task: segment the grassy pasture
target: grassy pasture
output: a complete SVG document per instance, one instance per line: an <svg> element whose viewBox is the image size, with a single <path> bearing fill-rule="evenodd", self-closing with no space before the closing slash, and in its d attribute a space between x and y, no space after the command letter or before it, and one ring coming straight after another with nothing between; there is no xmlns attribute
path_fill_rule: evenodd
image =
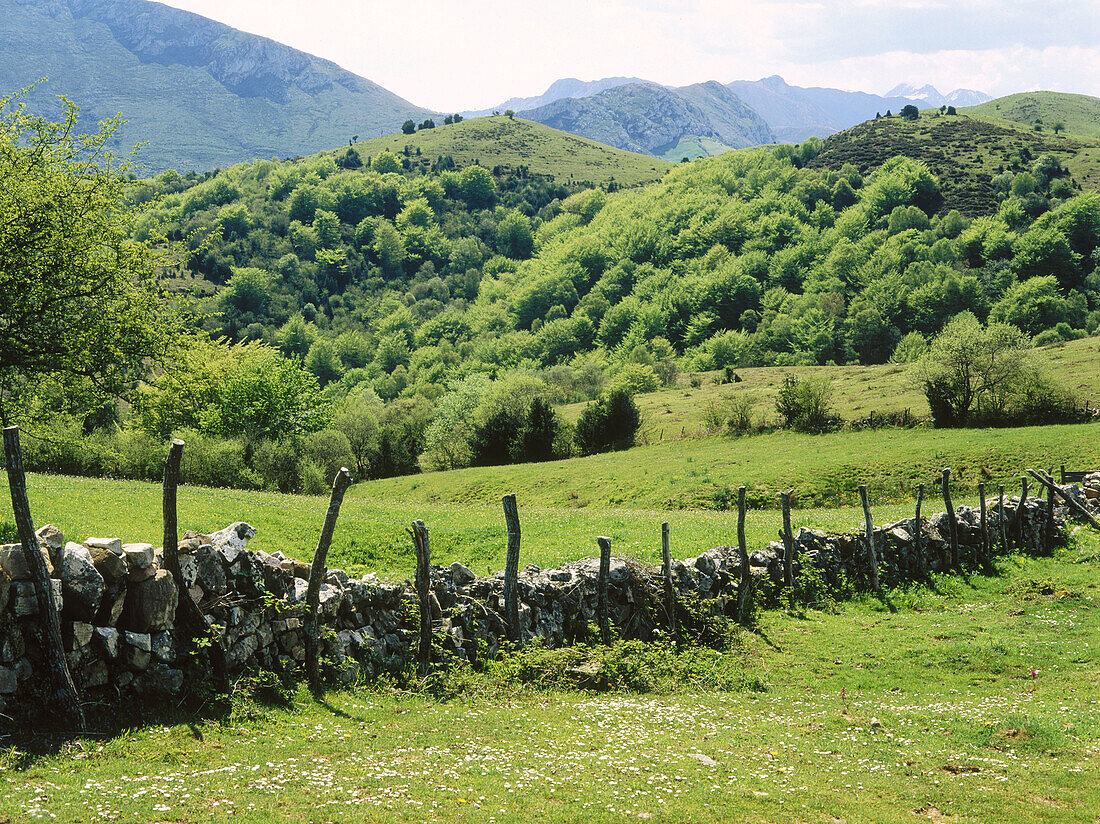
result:
<svg viewBox="0 0 1100 824"><path fill-rule="evenodd" d="M693 682L659 685L653 691L598 694L521 686L498 671L472 676L464 696L448 701L381 689L332 694L320 703L299 691L290 710L242 703L226 723L170 720L104 739L80 738L41 756L10 749L0 752L0 822L51 821L242 822L727 822L1093 822L1100 803L1100 618L1096 571L1100 542L1089 532L1054 559L1003 559L998 577L939 577L934 588L891 592L895 613L873 598L849 602L825 611L765 613L758 632L743 634L729 651L698 657L712 666ZM729 672L751 677L752 689L713 689Z"/></svg>

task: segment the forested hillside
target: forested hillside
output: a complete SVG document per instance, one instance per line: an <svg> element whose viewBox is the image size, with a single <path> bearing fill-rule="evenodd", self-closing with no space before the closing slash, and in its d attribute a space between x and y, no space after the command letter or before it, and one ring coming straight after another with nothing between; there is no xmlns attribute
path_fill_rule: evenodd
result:
<svg viewBox="0 0 1100 824"><path fill-rule="evenodd" d="M50 406L57 422L88 431L114 415L135 438L160 439L184 430L217 455L207 471L230 465L233 482L290 489L323 489L333 464L354 462L361 477L567 455L584 447L550 406L594 398L612 389L638 394L677 381L677 374L734 367L909 362L923 354L931 337L959 312L1013 325L1042 342L1094 333L1100 324L1100 195L1076 193L1058 159L1043 154L1006 170L990 214L972 219L960 213L925 164L909 158L888 159L866 178L850 163L835 169L808 169L821 143L751 149L679 165L654 185L616 192L566 185L521 168L492 170L414 152L363 156L352 147L291 162L257 161L205 176L163 173L133 192L143 211L135 229L138 239L168 238L191 250L163 281L194 295L195 324L211 336L142 387L131 411L87 413ZM146 472L118 465L120 475Z"/></svg>

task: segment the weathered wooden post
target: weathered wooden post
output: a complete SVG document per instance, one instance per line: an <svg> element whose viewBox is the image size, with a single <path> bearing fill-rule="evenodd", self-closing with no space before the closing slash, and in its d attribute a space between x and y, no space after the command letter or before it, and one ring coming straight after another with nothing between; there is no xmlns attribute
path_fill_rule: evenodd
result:
<svg viewBox="0 0 1100 824"><path fill-rule="evenodd" d="M980 507L981 554L981 562L984 569L988 574L992 574L996 571L993 566L987 520L987 506L985 490L985 483L979 483L978 488Z"/></svg>
<svg viewBox="0 0 1100 824"><path fill-rule="evenodd" d="M998 493L999 495L998 504L999 529L1001 549L1002 553L1008 554L1007 533L1005 519L1006 518L1004 505L1005 495L1005 486L1002 484L998 486Z"/></svg>
<svg viewBox="0 0 1100 824"><path fill-rule="evenodd" d="M611 539L607 537L596 537L600 552L600 559L597 586L597 614L602 643L609 646L611 642L611 634L609 612L609 585L611 550Z"/></svg>
<svg viewBox="0 0 1100 824"><path fill-rule="evenodd" d="M922 549L921 540L922 528L921 511L925 489L925 483L919 483L918 485L915 514L914 549L915 548L917 572L923 577L927 577L928 573L928 566Z"/></svg>
<svg viewBox="0 0 1100 824"><path fill-rule="evenodd" d="M177 621L191 646L201 639L211 639L208 649L215 690L220 696L228 696L231 690L225 651L217 639L211 636L211 629L197 604L190 595L184 580L179 560L178 545L177 493L182 453L185 443L176 438L171 443L164 462L164 470L162 504L163 522L163 566L172 577L178 592Z"/></svg>
<svg viewBox="0 0 1100 824"><path fill-rule="evenodd" d="M949 525L949 535L951 554L951 563L953 568L958 568L960 564L960 557L957 520L950 494L950 468L944 468L942 472L942 493Z"/></svg>
<svg viewBox="0 0 1100 824"><path fill-rule="evenodd" d="M740 623L744 624L747 617L752 596L752 579L745 533L746 509L746 487L740 486L738 492L738 514L737 535L738 547L741 565L741 579L739 587L738 619Z"/></svg>
<svg viewBox="0 0 1100 824"><path fill-rule="evenodd" d="M667 521L662 523L662 571L664 587L665 607L675 644L679 647L681 642L678 621L676 613L676 600L672 577L670 542L670 526Z"/></svg>
<svg viewBox="0 0 1100 824"><path fill-rule="evenodd" d="M793 490L779 494L783 521L783 529L782 536L784 547L783 569L784 575L784 585L787 590L788 598L793 598L793 558L794 554L793 537L791 529L790 502L790 496Z"/></svg>
<svg viewBox="0 0 1100 824"><path fill-rule="evenodd" d="M3 430L7 472L14 515L24 558L31 572L39 613L42 619L43 639L51 687L51 701L59 704L64 717L78 726L82 732L87 728L79 693L69 670L62 640L58 608L49 574L35 531L27 494L25 473L19 440L19 428L11 425Z"/></svg>
<svg viewBox="0 0 1100 824"><path fill-rule="evenodd" d="M1032 470L1028 470L1029 473L1047 487L1048 491L1060 497L1067 506L1076 511L1079 515L1093 526L1100 530L1100 519L1093 515L1059 487L1054 484L1049 475L1045 478Z"/></svg>
<svg viewBox="0 0 1100 824"><path fill-rule="evenodd" d="M1014 528L1017 551L1025 551L1025 546L1023 532L1023 518L1029 485L1026 475L1021 478L1022 489L1015 513L1015 521Z"/></svg>
<svg viewBox="0 0 1100 824"><path fill-rule="evenodd" d="M1047 496L1045 512L1043 550L1044 554L1050 554L1053 552L1054 540L1054 500L1053 467L1049 472L1045 473L1045 478L1047 482Z"/></svg>
<svg viewBox="0 0 1100 824"><path fill-rule="evenodd" d="M859 485L859 491L865 518L865 534L868 550L868 561L870 565L872 586L876 592L881 592L878 569L878 561L874 538L874 529L866 485Z"/></svg>
<svg viewBox="0 0 1100 824"><path fill-rule="evenodd" d="M413 520L411 532L416 550L416 567L415 584L420 610L418 652L418 673L421 678L427 677L430 665L432 633L431 615L430 562L430 551L428 529L422 519Z"/></svg>
<svg viewBox="0 0 1100 824"><path fill-rule="evenodd" d="M510 640L517 643L522 641L522 633L519 624L519 609L517 593L521 532L515 493L509 493L502 498L502 502L507 530L507 549L504 586L505 616Z"/></svg>
<svg viewBox="0 0 1100 824"><path fill-rule="evenodd" d="M346 490L351 484L351 474L347 468L341 468L334 478L330 501L311 567L306 595L305 638L307 674L311 690L316 694L320 694L322 687L319 660L320 636L318 626L319 595L321 586L327 574L326 560L340 509Z"/></svg>

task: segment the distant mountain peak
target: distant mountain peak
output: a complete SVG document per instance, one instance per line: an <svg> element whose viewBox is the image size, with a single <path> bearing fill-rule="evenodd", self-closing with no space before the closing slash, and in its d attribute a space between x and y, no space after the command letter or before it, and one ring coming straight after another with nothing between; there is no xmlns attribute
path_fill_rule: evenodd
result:
<svg viewBox="0 0 1100 824"><path fill-rule="evenodd" d="M921 102L930 107L949 105L969 106L989 101L993 98L984 92L968 89L956 89L946 95L941 94L935 87L929 84L919 87L909 83L900 83L887 93L887 97L903 97L917 102Z"/></svg>

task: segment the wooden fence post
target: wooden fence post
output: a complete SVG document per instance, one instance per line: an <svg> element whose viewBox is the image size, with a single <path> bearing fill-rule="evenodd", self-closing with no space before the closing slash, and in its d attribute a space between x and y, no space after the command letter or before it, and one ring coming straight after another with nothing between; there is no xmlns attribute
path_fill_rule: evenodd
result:
<svg viewBox="0 0 1100 824"><path fill-rule="evenodd" d="M427 677L430 665L432 634L430 592L430 551L428 529L422 519L413 520L410 534L412 535L416 551L416 567L415 584L419 605L418 673L421 678Z"/></svg>
<svg viewBox="0 0 1100 824"><path fill-rule="evenodd" d="M18 426L10 426L3 429L7 473L14 515L24 558L31 572L39 613L42 621L43 639L51 687L51 703L58 703L63 716L78 726L82 732L87 728L79 692L69 670L62 640L58 608L48 570L35 533L27 494L25 473L19 440Z"/></svg>
<svg viewBox="0 0 1100 824"><path fill-rule="evenodd" d="M951 563L953 568L958 568L960 564L960 557L957 520L950 494L950 468L944 468L942 472L942 492L949 524L949 535L951 554Z"/></svg>
<svg viewBox="0 0 1100 824"><path fill-rule="evenodd" d="M1053 552L1054 540L1054 500L1053 467L1047 474L1046 472L1045 477L1048 482L1047 489L1046 511L1045 512L1043 549L1044 553L1049 555Z"/></svg>
<svg viewBox="0 0 1100 824"><path fill-rule="evenodd" d="M1021 477L1022 489L1016 510L1014 527L1017 550L1021 552L1025 551L1025 547L1023 533L1023 514L1025 507L1029 485L1026 475Z"/></svg>
<svg viewBox="0 0 1100 824"><path fill-rule="evenodd" d="M746 487L740 486L738 492L738 514L737 535L738 547L741 564L741 581L739 587L738 619L740 623L745 624L752 595L752 580L745 532L746 510Z"/></svg>
<svg viewBox="0 0 1100 824"><path fill-rule="evenodd" d="M1056 494L1066 503L1069 508L1073 509L1093 526L1100 530L1100 519L1093 515L1084 508L1075 500L1057 486L1053 484L1052 480L1045 478L1029 469L1029 473L1047 487L1049 492Z"/></svg>
<svg viewBox="0 0 1100 824"><path fill-rule="evenodd" d="M318 625L319 592L327 572L326 564L328 552L344 495L351 482L350 471L346 468L341 468L334 478L329 506L312 562L306 595L306 627L305 638L307 674L311 690L316 694L320 694L322 687L319 660L319 649L320 641Z"/></svg>
<svg viewBox="0 0 1100 824"><path fill-rule="evenodd" d="M793 598L793 559L794 551L791 527L790 504L790 496L793 490L779 494L780 498L783 522L783 528L782 537L784 545L783 569L784 575L784 584L788 591L788 598Z"/></svg>
<svg viewBox="0 0 1100 824"><path fill-rule="evenodd" d="M177 620L186 637L188 644L193 648L197 641L204 638L210 639L209 651L210 665L215 691L222 697L228 696L231 689L225 651L217 638L211 635L211 628L185 584L179 562L178 547L177 491L179 480L181 459L185 442L176 438L171 443L164 462L163 494L162 499L163 531L162 549L163 553L163 566L173 578L178 592Z"/></svg>
<svg viewBox="0 0 1100 824"><path fill-rule="evenodd" d="M874 538L874 529L866 485L859 485L859 491L865 518L865 533L868 550L868 559L871 570L871 581L875 592L881 592L878 570L878 561Z"/></svg>
<svg viewBox="0 0 1100 824"><path fill-rule="evenodd" d="M1001 551L1006 554L1008 553L1007 534L1006 530L1004 501L1005 499L1005 487L1002 483L998 488L999 499L998 504L999 530L1000 536Z"/></svg>
<svg viewBox="0 0 1100 824"><path fill-rule="evenodd" d="M670 542L670 526L667 521L662 523L662 570L664 586L665 607L675 644L679 647L681 643L678 620L676 613L676 604L675 591L672 578Z"/></svg>
<svg viewBox="0 0 1100 824"><path fill-rule="evenodd" d="M597 537L600 554L599 570L597 584L597 614L602 643L609 646L611 642L611 635L609 613L609 597L608 592L609 584L611 549L611 539L607 537Z"/></svg>
<svg viewBox="0 0 1100 824"><path fill-rule="evenodd" d="M981 561L983 568L987 574L995 574L995 569L992 562L992 555L989 536L987 518L987 506L984 482L978 484L978 488L980 507L981 554L982 556Z"/></svg>
<svg viewBox="0 0 1100 824"><path fill-rule="evenodd" d="M917 573L923 577L927 577L928 573L928 567L925 556L922 550L921 543L922 524L921 519L921 511L925 489L925 483L919 483L918 485L915 514L915 525L914 544L916 556Z"/></svg>
<svg viewBox="0 0 1100 824"><path fill-rule="evenodd" d="M502 502L507 530L507 549L504 585L505 617L510 641L518 643L522 641L522 633L519 623L519 609L517 593L521 532L515 493L509 493L502 498Z"/></svg>

